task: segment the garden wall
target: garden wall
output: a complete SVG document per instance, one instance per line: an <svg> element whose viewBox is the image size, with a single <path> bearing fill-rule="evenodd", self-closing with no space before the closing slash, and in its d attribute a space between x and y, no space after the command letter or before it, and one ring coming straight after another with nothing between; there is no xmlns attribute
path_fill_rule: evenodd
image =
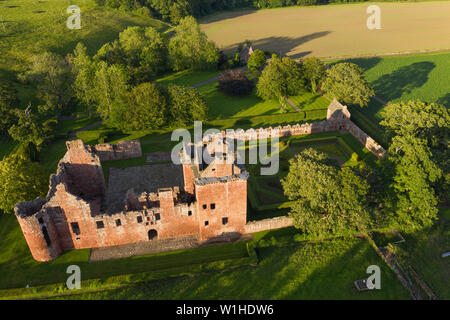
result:
<svg viewBox="0 0 450 320"><path fill-rule="evenodd" d="M291 218L287 216L280 216L282 217L277 217L255 221L248 222L245 227L246 231L246 233L254 233L262 231L275 229L288 227L293 226L293 222Z"/></svg>
<svg viewBox="0 0 450 320"><path fill-rule="evenodd" d="M122 141L116 144L102 143L104 144L98 144L94 146L88 146L91 150L97 154L101 161L122 160L126 159L142 157L142 153L141 146L139 140L131 140L129 141Z"/></svg>

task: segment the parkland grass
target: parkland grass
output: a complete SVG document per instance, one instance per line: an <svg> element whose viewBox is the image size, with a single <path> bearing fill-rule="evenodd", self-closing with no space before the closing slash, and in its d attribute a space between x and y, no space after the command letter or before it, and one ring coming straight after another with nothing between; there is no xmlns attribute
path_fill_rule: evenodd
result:
<svg viewBox="0 0 450 320"><path fill-rule="evenodd" d="M257 267L239 269L217 273L198 274L193 277L172 279L134 284L118 289L109 290L100 292L69 296L63 298L86 299L242 299L256 300L261 299L409 299L409 295L396 279L392 271L385 265L366 241L354 238L348 238L314 243L300 243L281 246L273 246L258 248L257 253L260 261ZM358 292L353 284L354 280L367 278L366 267L373 264L380 266L383 285L381 290ZM254 236L267 241L274 237L279 237L277 229ZM299 233L294 229L289 230L284 229L282 233L292 232Z"/></svg>
<svg viewBox="0 0 450 320"><path fill-rule="evenodd" d="M341 61L356 63L364 69L364 75L374 89L376 95L385 101L393 103L402 101L406 102L410 100L421 100L427 102L435 102L450 107L450 83L449 79L450 69L450 53L441 53L437 54L431 54L389 57L379 57L350 59ZM384 106L373 98L368 107L360 109L363 114L377 124L381 119L381 113Z"/></svg>

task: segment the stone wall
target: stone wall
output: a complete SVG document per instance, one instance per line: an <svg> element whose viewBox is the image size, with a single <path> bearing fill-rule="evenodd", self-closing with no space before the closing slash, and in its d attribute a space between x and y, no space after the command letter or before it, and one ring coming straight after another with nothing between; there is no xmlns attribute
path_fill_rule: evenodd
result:
<svg viewBox="0 0 450 320"><path fill-rule="evenodd" d="M290 125L255 129L251 128L247 130L239 129L235 130L231 129L221 131L220 133L207 135L203 137L203 142L210 142L219 139L227 138L245 141L252 140L267 139L275 137L284 137L332 131L346 131L353 136L374 155L379 158L384 156L386 152L383 147L363 131L355 124L350 119L350 113L347 108L335 100L330 105L328 110L327 119L322 121L310 123Z"/></svg>
<svg viewBox="0 0 450 320"><path fill-rule="evenodd" d="M293 222L291 218L287 216L280 216L282 217L278 217L249 222L246 224L245 231L247 233L254 233L262 231L288 227L293 226Z"/></svg>
<svg viewBox="0 0 450 320"><path fill-rule="evenodd" d="M373 154L379 158L383 157L384 156L386 152L384 148L380 145L372 138L368 135L362 130L354 123L348 119L348 123L346 125L346 130L371 152Z"/></svg>
<svg viewBox="0 0 450 320"><path fill-rule="evenodd" d="M109 143L98 144L94 146L89 146L90 149L96 153L99 157L101 161L121 160L142 157L142 152L140 142L139 140L131 140L129 141L122 141L116 144L107 144Z"/></svg>

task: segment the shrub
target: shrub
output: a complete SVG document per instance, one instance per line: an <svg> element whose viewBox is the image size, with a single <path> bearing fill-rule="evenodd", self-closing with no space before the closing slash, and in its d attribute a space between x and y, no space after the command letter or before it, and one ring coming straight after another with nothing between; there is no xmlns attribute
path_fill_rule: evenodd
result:
<svg viewBox="0 0 450 320"><path fill-rule="evenodd" d="M220 76L219 83L217 87L219 91L229 95L240 96L249 94L253 91L254 85L252 81L248 79L244 70L234 71L231 70L224 73Z"/></svg>
<svg viewBox="0 0 450 320"><path fill-rule="evenodd" d="M250 56L247 64L250 69L254 68L256 69L260 68L265 65L266 61L266 57L263 51L262 51L258 49L254 51Z"/></svg>

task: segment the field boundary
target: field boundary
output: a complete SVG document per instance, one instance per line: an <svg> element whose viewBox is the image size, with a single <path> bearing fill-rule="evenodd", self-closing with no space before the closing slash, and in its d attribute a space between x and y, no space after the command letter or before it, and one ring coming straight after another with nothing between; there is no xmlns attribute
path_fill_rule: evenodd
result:
<svg viewBox="0 0 450 320"><path fill-rule="evenodd" d="M322 57L318 56L320 60L329 62L343 60L358 58L363 58L384 57L395 56L422 55L442 53L450 53L450 48L443 48L443 49L417 50L412 50L388 53L370 54L349 55L335 56ZM297 61L302 58L298 58Z"/></svg>

